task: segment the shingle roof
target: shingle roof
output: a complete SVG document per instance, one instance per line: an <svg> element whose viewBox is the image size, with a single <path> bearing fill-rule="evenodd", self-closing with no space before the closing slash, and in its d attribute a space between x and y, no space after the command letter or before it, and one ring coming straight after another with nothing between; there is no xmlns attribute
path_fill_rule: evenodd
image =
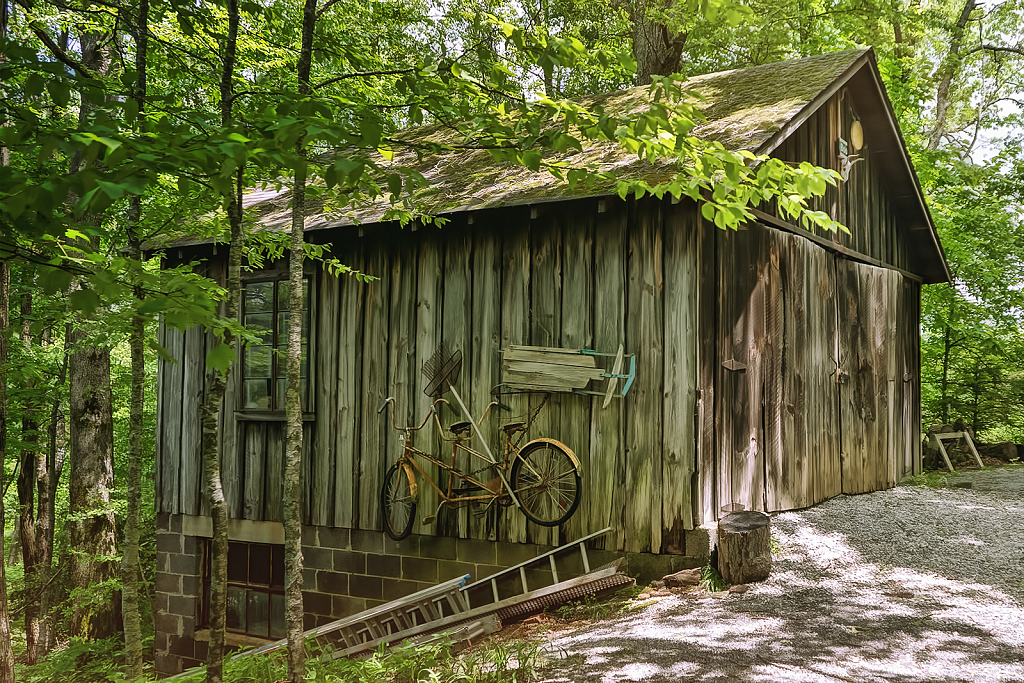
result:
<svg viewBox="0 0 1024 683"><path fill-rule="evenodd" d="M850 69L867 50L849 50L801 59L698 76L688 80L683 88L699 92L703 100L698 105L707 120L695 129L695 134L705 139L719 141L728 149L758 151L787 123L793 119L833 82ZM393 164L415 166L428 182L418 197L424 210L435 214L542 202L572 196L594 196L614 193L614 184L590 185L573 191L545 171L532 172L522 166L495 163L485 150L466 150L426 156L418 163L414 152L407 150L395 153ZM559 156L569 164L595 166L623 178L642 178L650 182L668 179L674 173L671 165L654 166L612 143L585 143L583 151ZM246 195L244 204L257 213L264 228L282 230L290 227L289 189L254 191ZM306 230L313 230L379 221L390 204L385 197L336 214L312 210L306 221ZM600 105L607 111L622 115L644 108L649 90L646 85L586 98L580 103ZM422 140L443 137L445 130L434 126L402 132Z"/></svg>

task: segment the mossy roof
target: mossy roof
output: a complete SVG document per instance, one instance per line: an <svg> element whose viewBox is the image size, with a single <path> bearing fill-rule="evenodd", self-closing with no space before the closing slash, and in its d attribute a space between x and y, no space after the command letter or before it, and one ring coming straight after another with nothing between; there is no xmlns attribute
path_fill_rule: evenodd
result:
<svg viewBox="0 0 1024 683"><path fill-rule="evenodd" d="M695 129L696 136L721 142L727 149L760 152L770 145L784 127L814 102L818 96L852 68L868 50L857 49L693 77L683 87L701 94L699 106L706 120ZM412 150L396 152L392 164L415 167L428 182L418 196L420 210L437 215L451 212L538 203L576 196L612 195L615 184L577 186L574 191L545 171L533 172L519 165L495 163L485 150L466 150L426 156L419 161ZM670 165L654 166L610 142L585 144L583 151L559 156L566 162L614 172L616 177L654 182L669 179L674 172ZM379 222L391 204L386 197L335 213L324 212L317 206L310 207L305 229L310 230ZM246 195L244 203L266 229L284 230L290 226L289 189L252 191ZM609 113L624 114L644 108L649 91L646 85L586 98L582 103L603 106ZM446 134L438 126L404 130L400 135L425 140Z"/></svg>

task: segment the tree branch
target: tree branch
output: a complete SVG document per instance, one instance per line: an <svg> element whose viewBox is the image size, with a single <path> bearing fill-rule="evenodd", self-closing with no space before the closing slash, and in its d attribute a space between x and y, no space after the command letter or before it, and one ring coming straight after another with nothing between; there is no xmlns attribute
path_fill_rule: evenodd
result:
<svg viewBox="0 0 1024 683"><path fill-rule="evenodd" d="M1024 56L1024 48L1008 46L1002 46L982 43L982 44L967 51L965 54L972 54L984 50L995 52L1007 52L1019 55Z"/></svg>

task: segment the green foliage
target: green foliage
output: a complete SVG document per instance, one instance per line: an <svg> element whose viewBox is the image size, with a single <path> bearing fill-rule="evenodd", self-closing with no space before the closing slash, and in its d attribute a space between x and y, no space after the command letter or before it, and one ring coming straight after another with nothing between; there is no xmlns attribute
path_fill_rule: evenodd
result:
<svg viewBox="0 0 1024 683"><path fill-rule="evenodd" d="M533 641L490 641L459 654L453 653L453 643L443 641L424 645L393 648L381 647L368 657L331 659L329 655L323 658L307 657L307 681L314 683L515 683L532 681L543 655L541 645ZM287 677L287 666L282 652L267 655L246 657L226 662L224 683L274 683ZM200 683L205 677L201 669L183 681Z"/></svg>
<svg viewBox="0 0 1024 683"><path fill-rule="evenodd" d="M701 576L700 587L704 590L710 592L721 592L728 589L729 585L721 576L715 567L707 563L701 569Z"/></svg>
<svg viewBox="0 0 1024 683"><path fill-rule="evenodd" d="M23 683L51 683L58 680L64 683L143 683L125 678L123 672L123 642L117 638L109 638L104 640L89 642L74 639L67 646L55 651L34 666L20 666L17 671L17 679ZM154 679L151 671L143 680L148 681ZM151 637L147 644L147 648L153 646Z"/></svg>
<svg viewBox="0 0 1024 683"><path fill-rule="evenodd" d="M555 614L561 619L567 621L600 621L614 616L630 609L634 598L644 590L636 584L619 590L609 595L601 596L587 595L581 600L570 602L555 609Z"/></svg>

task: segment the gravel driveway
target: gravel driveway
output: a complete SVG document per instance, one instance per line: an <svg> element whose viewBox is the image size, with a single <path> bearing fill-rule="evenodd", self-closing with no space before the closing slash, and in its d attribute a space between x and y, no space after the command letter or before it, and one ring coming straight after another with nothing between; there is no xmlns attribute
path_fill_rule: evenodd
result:
<svg viewBox="0 0 1024 683"><path fill-rule="evenodd" d="M611 681L1013 681L1024 683L1024 467L968 472L949 479L949 488L901 486L889 491L833 499L808 510L773 515L773 535L782 548L775 558L771 577L742 594L675 594L625 616L552 637L553 652L559 657L539 680L554 682Z"/></svg>

